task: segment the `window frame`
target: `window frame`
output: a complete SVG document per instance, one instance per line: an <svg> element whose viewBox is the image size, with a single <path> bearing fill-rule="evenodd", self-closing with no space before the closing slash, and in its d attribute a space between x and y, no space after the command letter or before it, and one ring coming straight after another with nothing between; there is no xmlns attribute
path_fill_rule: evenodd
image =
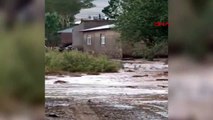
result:
<svg viewBox="0 0 213 120"><path fill-rule="evenodd" d="M92 45L92 36L91 35L87 35L86 37L86 41L87 45Z"/></svg>
<svg viewBox="0 0 213 120"><path fill-rule="evenodd" d="M102 45L106 45L106 36L104 34L100 34L100 44Z"/></svg>

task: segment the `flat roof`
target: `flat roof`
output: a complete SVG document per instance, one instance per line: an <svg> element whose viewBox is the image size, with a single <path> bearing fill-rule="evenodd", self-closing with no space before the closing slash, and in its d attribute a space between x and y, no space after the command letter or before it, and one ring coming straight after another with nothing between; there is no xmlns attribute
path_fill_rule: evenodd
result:
<svg viewBox="0 0 213 120"><path fill-rule="evenodd" d="M57 32L60 33L72 33L73 29L74 28L69 28L65 29Z"/></svg>
<svg viewBox="0 0 213 120"><path fill-rule="evenodd" d="M116 26L113 24L109 24L111 25L105 25L92 28L81 30L83 32L91 31L102 30L114 28Z"/></svg>

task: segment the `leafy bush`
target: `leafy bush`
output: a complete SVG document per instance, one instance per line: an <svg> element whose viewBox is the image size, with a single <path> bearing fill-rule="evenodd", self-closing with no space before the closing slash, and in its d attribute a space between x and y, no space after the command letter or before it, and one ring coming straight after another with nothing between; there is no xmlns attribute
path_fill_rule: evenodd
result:
<svg viewBox="0 0 213 120"><path fill-rule="evenodd" d="M168 54L168 44L165 40L165 42L157 43L152 47L143 46L145 47L143 48L141 48L135 47L133 54L134 57L138 57L145 58L151 60L155 57L163 56L167 56Z"/></svg>
<svg viewBox="0 0 213 120"><path fill-rule="evenodd" d="M104 72L117 72L119 69L119 63L108 59L106 56L101 56L95 57L86 53L78 52L77 51L67 52L60 53L60 52L51 51L46 53L45 54L45 69L46 73L56 72L60 71L75 72L95 73Z"/></svg>

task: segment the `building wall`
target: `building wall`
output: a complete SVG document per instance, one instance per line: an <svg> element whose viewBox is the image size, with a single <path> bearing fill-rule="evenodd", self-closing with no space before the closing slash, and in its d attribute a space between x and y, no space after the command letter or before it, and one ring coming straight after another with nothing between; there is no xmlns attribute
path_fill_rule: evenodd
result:
<svg viewBox="0 0 213 120"><path fill-rule="evenodd" d="M111 58L122 58L122 52L121 45L119 41L119 33L116 32L112 30L102 30L100 31L94 31L88 32L84 32L84 39L83 43L84 47L84 51L93 54L100 54L109 56ZM105 44L106 45L101 45L101 41L100 36L101 34L105 36L106 39ZM91 45L87 45L87 41L86 39L88 35L91 35L92 39L92 43Z"/></svg>
<svg viewBox="0 0 213 120"><path fill-rule="evenodd" d="M82 20L82 23L73 27L73 38L72 36L73 42L73 46L74 48L78 48L79 50L83 50L83 42L84 38L83 36L83 32L79 32L82 30L86 29L100 26L104 25L111 24L114 22L110 20Z"/></svg>
<svg viewBox="0 0 213 120"><path fill-rule="evenodd" d="M73 32L73 38L72 36L73 42L73 47L79 49L79 50L83 50L83 34L84 33L80 32L83 28L84 30L84 25L82 24L75 26L73 28L72 34Z"/></svg>
<svg viewBox="0 0 213 120"><path fill-rule="evenodd" d="M62 44L65 44L72 43L72 33L61 33L60 35Z"/></svg>

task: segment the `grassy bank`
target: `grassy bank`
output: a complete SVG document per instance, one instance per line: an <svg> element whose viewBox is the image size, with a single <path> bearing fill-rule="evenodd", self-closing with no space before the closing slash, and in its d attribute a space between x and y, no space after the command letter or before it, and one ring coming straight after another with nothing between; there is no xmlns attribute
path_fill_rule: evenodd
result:
<svg viewBox="0 0 213 120"><path fill-rule="evenodd" d="M153 60L155 58L159 58L163 56L168 56L168 42L161 42L157 44L156 44L151 47L150 48L146 46L142 47L134 47L133 53L133 57L138 58L142 58L150 60Z"/></svg>
<svg viewBox="0 0 213 120"><path fill-rule="evenodd" d="M54 51L50 51L45 53L45 72L48 73L53 73L61 71L70 72L75 72L90 73L109 72L117 72L119 69L120 68L120 64L117 62L111 60L104 56L99 56L95 57L86 53L79 52L75 51L69 52L64 52L62 53Z"/></svg>

